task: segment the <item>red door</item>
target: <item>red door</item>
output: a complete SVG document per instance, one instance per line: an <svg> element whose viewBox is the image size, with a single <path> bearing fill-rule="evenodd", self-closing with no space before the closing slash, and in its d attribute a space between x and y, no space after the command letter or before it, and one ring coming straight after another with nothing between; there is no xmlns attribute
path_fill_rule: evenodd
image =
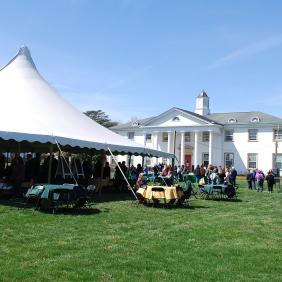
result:
<svg viewBox="0 0 282 282"><path fill-rule="evenodd" d="M185 156L185 166L190 172L192 170L192 166L191 161L192 158L190 154L186 155Z"/></svg>

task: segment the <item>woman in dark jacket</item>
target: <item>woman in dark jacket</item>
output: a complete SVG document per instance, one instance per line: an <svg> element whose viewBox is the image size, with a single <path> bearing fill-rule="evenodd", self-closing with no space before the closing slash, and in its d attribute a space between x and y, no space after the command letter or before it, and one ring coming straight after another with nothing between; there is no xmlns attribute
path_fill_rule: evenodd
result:
<svg viewBox="0 0 282 282"><path fill-rule="evenodd" d="M267 173L266 179L268 187L268 192L271 193L273 192L273 185L275 184L275 180L274 176L271 169L270 171L269 169L268 175Z"/></svg>

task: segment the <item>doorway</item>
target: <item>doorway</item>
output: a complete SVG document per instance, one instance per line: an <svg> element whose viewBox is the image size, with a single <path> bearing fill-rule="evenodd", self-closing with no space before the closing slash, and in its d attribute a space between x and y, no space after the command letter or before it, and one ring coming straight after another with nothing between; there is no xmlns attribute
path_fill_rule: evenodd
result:
<svg viewBox="0 0 282 282"><path fill-rule="evenodd" d="M192 162L191 164L192 159L192 155L190 154L185 154L185 166L191 173L192 169Z"/></svg>

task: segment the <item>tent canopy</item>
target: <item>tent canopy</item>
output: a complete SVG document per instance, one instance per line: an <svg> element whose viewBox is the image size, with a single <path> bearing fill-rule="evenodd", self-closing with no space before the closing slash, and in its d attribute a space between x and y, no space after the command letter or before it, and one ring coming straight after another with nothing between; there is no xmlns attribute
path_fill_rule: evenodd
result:
<svg viewBox="0 0 282 282"><path fill-rule="evenodd" d="M12 151L12 149L19 148L23 151L32 151L31 148L35 148L39 151L49 151L50 144L59 143L66 150L74 152L91 150L98 151L111 149L114 153L126 154L145 155L170 158L174 155L163 152L147 148L126 138L115 133L92 120L74 107L59 95L55 89L40 75L32 59L29 51L27 47L23 46L12 60L0 70L0 92L1 102L0 121L0 147L2 151Z"/></svg>

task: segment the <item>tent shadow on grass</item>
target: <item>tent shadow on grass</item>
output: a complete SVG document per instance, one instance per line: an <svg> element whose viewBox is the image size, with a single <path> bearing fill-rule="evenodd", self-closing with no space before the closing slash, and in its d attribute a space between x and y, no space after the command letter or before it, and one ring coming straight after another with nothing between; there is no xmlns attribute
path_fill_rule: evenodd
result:
<svg viewBox="0 0 282 282"><path fill-rule="evenodd" d="M15 208L22 209L23 211L32 210L35 212L40 212L53 214L53 209L40 210L36 208L36 203L29 203L23 198L12 198L10 199L0 199L0 205L5 206L7 206ZM100 209L91 207L81 208L64 207L60 207L55 209L55 214L77 215L89 215L98 214L102 211ZM107 209L105 212L109 212Z"/></svg>

